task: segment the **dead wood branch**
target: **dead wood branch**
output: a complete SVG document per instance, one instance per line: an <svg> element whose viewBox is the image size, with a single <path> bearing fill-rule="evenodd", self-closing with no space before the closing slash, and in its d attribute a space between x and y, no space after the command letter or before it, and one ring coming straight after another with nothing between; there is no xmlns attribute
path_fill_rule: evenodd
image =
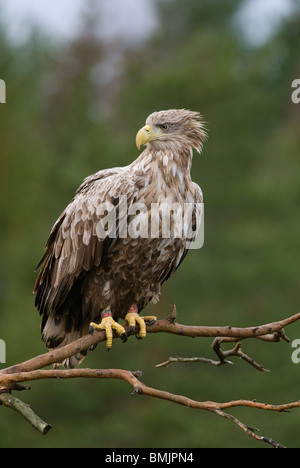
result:
<svg viewBox="0 0 300 468"><path fill-rule="evenodd" d="M241 358L256 369L262 372L269 372L269 370L265 368L243 352L241 348L242 344L239 342L231 349L226 351L222 348L221 344L224 342L229 341L231 342L236 340L232 338L227 339L225 338L216 338L213 342L212 347L219 359L218 361L212 359L201 357L192 357L188 358L178 357L171 357L166 361L156 365L157 368L163 367L167 367L170 363L187 363L193 362L209 364L218 367L222 365L227 364L233 365L233 362L228 360L227 358L233 356Z"/></svg>
<svg viewBox="0 0 300 468"><path fill-rule="evenodd" d="M193 338L206 337L222 337L227 339L231 338L235 341L251 338L257 338L262 339L267 337L267 341L277 341L286 326L300 320L300 313L280 321L258 326L245 328L240 328L228 326L221 327L199 326L189 326L176 323L176 308L174 306L170 316L166 319L157 321L151 325L147 325L147 333L169 333ZM0 376L8 373L25 372L42 368L60 362L77 353L101 342L105 341L105 332L97 331L90 335L87 335L62 348L40 355L22 363L1 370ZM132 331L131 335L137 334L139 330L137 328ZM114 339L119 337L114 333ZM124 328L128 332L128 326ZM1 379L0 381L0 392L1 390Z"/></svg>
<svg viewBox="0 0 300 468"><path fill-rule="evenodd" d="M20 414L36 429L44 435L51 429L51 425L42 420L39 416L36 415L29 405L20 400L9 393L0 394L0 404L12 409Z"/></svg>
<svg viewBox="0 0 300 468"><path fill-rule="evenodd" d="M282 448L283 446L271 438L267 438L256 434L257 429L246 425L230 414L224 411L236 407L248 407L268 411L281 412L300 407L300 401L279 405L275 405L248 400L237 400L225 403L221 403L210 401L197 401L184 396L175 394L150 387L142 383L140 379L141 375L140 371L134 372L122 369L69 369L65 370L59 369L53 370L38 370L9 375L1 377L3 384L11 385L13 383L45 379L58 379L84 378L101 379L117 379L122 380L130 384L133 389L132 395L144 395L168 401L196 409L208 411L230 420L243 430L250 436L257 440L270 444L277 448ZM47 433L51 426L44 422L47 428L47 432L43 431L45 425L41 425L42 433ZM8 398L8 394L0 395L0 397ZM23 414L26 418L30 420L25 414ZM34 426L39 429L37 425Z"/></svg>
<svg viewBox="0 0 300 468"><path fill-rule="evenodd" d="M260 403L256 401L240 400L223 403L208 401L197 401L181 395L174 394L150 387L140 381L141 373L120 369L58 369L44 370L43 368L52 364L57 363L89 347L105 340L105 332L94 332L64 347L41 355L19 364L7 368L0 371L0 404L4 405L19 412L37 429L44 434L48 432L51 426L36 415L29 406L12 396L11 391L27 387L20 387L21 383L42 379L95 378L105 379L110 378L126 381L133 389L132 394L144 395L169 401L178 404L201 410L208 411L230 420L256 440L270 444L275 447L283 446L270 438L258 436L255 429L246 425L225 411L238 406L248 407L268 411L274 411L281 412L300 407L300 401L279 405L273 405L266 403ZM175 323L176 311L175 306L167 319L157 321L152 325L147 326L147 333L157 333L162 332L191 337L216 337L215 344L219 359L215 365L220 365L226 362L226 358L230 355L236 355L245 359L246 354L240 355L241 351L239 342L231 351L223 351L220 344L224 341L236 341L251 338L267 339L264 341L278 341L282 338L288 340L284 332L284 328L300 319L300 313L283 320L260 326L247 328L186 326ZM138 333L137 328L132 334ZM250 363L256 367L254 361Z"/></svg>

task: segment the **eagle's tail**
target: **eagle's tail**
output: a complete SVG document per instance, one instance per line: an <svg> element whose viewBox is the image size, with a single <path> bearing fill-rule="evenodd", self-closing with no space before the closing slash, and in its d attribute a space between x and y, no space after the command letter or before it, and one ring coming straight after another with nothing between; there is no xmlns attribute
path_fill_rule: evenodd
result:
<svg viewBox="0 0 300 468"><path fill-rule="evenodd" d="M42 338L46 345L49 351L65 346L88 334L89 330L90 319L88 317L79 327L72 321L68 324L68 316L63 315L59 316L52 314L48 316L44 315L41 326ZM76 368L83 360L88 352L94 350L96 345L79 352L61 362L54 364L53 368L58 368L61 366L68 368Z"/></svg>

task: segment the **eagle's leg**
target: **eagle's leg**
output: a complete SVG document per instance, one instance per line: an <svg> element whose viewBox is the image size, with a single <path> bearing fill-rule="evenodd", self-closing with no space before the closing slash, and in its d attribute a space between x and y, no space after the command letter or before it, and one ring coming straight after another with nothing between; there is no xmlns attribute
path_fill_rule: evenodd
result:
<svg viewBox="0 0 300 468"><path fill-rule="evenodd" d="M136 336L140 339L145 338L146 334L146 323L144 322L149 322L148 325L150 325L154 323L157 319L157 317L153 316L148 316L140 317L138 313L138 308L136 305L132 305L129 310L125 317L125 322L128 322L130 328L128 334L129 335L131 334L137 323L140 329L139 332L140 333Z"/></svg>
<svg viewBox="0 0 300 468"><path fill-rule="evenodd" d="M120 337L121 336L122 341L125 342L127 341L127 335L125 331L124 327L119 324L113 319L111 311L108 308L101 313L101 319L102 319L100 324L92 323L91 321L89 330L91 334L94 330L105 330L106 334L106 346L108 351L112 347L113 331L114 329Z"/></svg>

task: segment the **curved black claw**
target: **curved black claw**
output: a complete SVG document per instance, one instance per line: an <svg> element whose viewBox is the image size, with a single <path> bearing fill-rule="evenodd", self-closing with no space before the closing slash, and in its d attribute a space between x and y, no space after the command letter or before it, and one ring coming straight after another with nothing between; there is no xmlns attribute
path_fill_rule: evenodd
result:
<svg viewBox="0 0 300 468"><path fill-rule="evenodd" d="M130 326L130 328L128 332L127 336L131 336L132 333L135 328L135 326Z"/></svg>
<svg viewBox="0 0 300 468"><path fill-rule="evenodd" d="M142 340L142 338L137 334L135 335L138 340Z"/></svg>
<svg viewBox="0 0 300 468"><path fill-rule="evenodd" d="M127 342L127 335L125 331L121 336L121 339L123 343Z"/></svg>
<svg viewBox="0 0 300 468"><path fill-rule="evenodd" d="M89 327L89 334L92 334L94 330L93 326L91 324Z"/></svg>
<svg viewBox="0 0 300 468"><path fill-rule="evenodd" d="M153 325L156 321L157 320L153 320L149 322L146 322L147 326L149 326Z"/></svg>

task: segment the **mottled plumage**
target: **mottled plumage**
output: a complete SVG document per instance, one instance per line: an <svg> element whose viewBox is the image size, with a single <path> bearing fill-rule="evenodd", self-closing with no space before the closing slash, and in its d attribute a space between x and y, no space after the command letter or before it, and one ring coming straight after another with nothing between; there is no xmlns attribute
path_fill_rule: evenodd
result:
<svg viewBox="0 0 300 468"><path fill-rule="evenodd" d="M155 113L149 116L144 127L139 133L139 142L147 142L147 147L133 163L125 167L103 170L87 178L77 191L75 196L54 225L46 246L46 252L40 263L41 269L35 285L36 306L42 317L42 338L49 349L63 346L88 333L90 321L101 322L101 311L109 309L115 321L124 319L132 304L136 304L139 314L151 300L156 302L162 285L176 270L186 255L186 238L141 238L123 237L124 225L134 218L128 214L128 209L138 202L150 207L154 203L202 203L202 192L198 185L192 182L190 174L193 148L200 153L205 136L202 122L199 113L183 110L169 110ZM116 207L116 238L104 237L99 230L99 221L104 216L103 205L107 201ZM82 360L84 354L71 357L66 364L74 367ZM151 136L143 136L151 128ZM126 203L119 203L122 198Z"/></svg>

